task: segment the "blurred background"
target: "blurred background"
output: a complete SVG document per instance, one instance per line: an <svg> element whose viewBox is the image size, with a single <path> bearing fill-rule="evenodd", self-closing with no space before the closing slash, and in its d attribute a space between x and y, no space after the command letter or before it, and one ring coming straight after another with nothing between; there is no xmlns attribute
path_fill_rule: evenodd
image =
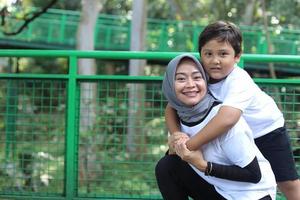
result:
<svg viewBox="0 0 300 200"><path fill-rule="evenodd" d="M217 20L228 20L239 26L243 35L243 55L262 54L296 56L300 53L300 0L294 0L233 0L67 0L0 0L0 167L0 198L29 199L84 199L89 198L112 199L161 199L154 176L154 166L157 161L167 150L166 140L167 136L163 115L166 102L161 92L161 78L168 60L164 59L121 59L111 52L117 51L176 52L192 52L197 54L197 45L198 35L206 25ZM243 66L254 79L267 78L268 81L258 81L259 86L274 98L284 113L289 131L298 170L300 161L300 105L300 82L297 82L300 72L300 62L265 62L257 58L256 62L245 60ZM90 57L76 60L78 68L75 78L69 75L70 58L54 55L57 50L104 51L111 55L104 59ZM2 56L11 49L28 50L55 50L47 56ZM69 84L71 78L76 79L74 85ZM84 78L76 75L86 75Z"/></svg>

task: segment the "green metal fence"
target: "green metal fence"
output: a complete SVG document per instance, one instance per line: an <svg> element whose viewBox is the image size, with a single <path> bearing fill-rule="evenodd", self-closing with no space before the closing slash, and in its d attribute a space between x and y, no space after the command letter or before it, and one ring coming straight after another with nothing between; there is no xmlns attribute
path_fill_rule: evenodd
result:
<svg viewBox="0 0 300 200"><path fill-rule="evenodd" d="M76 51L0 50L0 57L64 58L68 60L69 70L67 74L28 74L0 73L0 198L29 199L161 199L155 180L154 173L155 164L167 149L166 142L166 133L163 114L166 102L161 93L161 76L143 76L109 75L102 74L94 75L77 75L77 61L81 58L88 58L118 60L139 59L167 61L180 53L160 52L130 52L96 51L90 52ZM300 146L299 142L300 110L299 104L300 92L300 80L296 79L256 79L257 83L274 98L284 113L291 138L298 169L300 168ZM291 63L300 63L300 56L260 55L243 55L241 64L247 67L247 63L256 62L266 63L270 62Z"/></svg>
<svg viewBox="0 0 300 200"><path fill-rule="evenodd" d="M9 45L15 48L19 47L24 48L63 49L74 49L76 45L76 34L80 19L80 12L76 11L55 9L49 9L44 13L29 24L27 28L20 33L14 36L7 36L0 32L0 42L5 48ZM194 21L189 21L163 20L148 18L147 21L146 46L146 51L197 51L197 42L199 33L203 30L205 24L201 24ZM131 19L127 16L121 16L100 14L98 18L95 30L95 48L101 50L130 50L130 33ZM287 28L279 28L270 27L268 30L270 34L270 40L273 46L273 53L278 54L299 55L300 30L291 30ZM244 39L244 53L258 53L256 54L268 53L267 42L265 32L261 26L240 26ZM22 20L10 17L6 19L7 23L11 25L5 31L14 31L23 24ZM30 8L36 10L39 8Z"/></svg>

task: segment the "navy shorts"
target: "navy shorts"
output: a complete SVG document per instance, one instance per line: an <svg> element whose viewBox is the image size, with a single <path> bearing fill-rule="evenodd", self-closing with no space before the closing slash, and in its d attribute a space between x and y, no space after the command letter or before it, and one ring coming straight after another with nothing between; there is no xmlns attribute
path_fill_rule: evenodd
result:
<svg viewBox="0 0 300 200"><path fill-rule="evenodd" d="M296 168L292 150L291 147L290 140L285 127L281 127L265 135L255 139L255 142L257 146L266 159L270 162L273 171L277 182L295 180L299 178Z"/></svg>

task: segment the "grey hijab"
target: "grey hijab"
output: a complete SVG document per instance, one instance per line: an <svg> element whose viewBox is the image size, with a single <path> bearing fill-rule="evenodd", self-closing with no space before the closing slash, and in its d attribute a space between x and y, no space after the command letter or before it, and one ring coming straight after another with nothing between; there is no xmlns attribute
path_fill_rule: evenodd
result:
<svg viewBox="0 0 300 200"><path fill-rule="evenodd" d="M203 68L198 59L191 54L182 54L176 57L169 62L165 73L162 85L162 90L164 95L167 99L170 106L176 110L179 117L182 121L189 123L198 122L204 119L209 112L213 106L215 102L219 102L208 92L206 95L199 103L192 107L189 107L184 104L176 97L174 85L175 81L175 76L176 70L178 65L182 59L187 57L193 60L196 64L206 83L207 83L207 78Z"/></svg>

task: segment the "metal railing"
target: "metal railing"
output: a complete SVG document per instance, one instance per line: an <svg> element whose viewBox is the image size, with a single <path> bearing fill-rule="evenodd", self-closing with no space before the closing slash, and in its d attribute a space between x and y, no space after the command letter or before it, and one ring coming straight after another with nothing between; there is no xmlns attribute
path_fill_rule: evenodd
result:
<svg viewBox="0 0 300 200"><path fill-rule="evenodd" d="M98 74L94 75L77 75L78 59L85 58L120 60L139 59L168 61L181 52L144 52L98 51L89 52L81 51L29 50L0 50L0 58L64 58L68 60L68 70L67 74L11 73L0 73L0 80L0 190L0 198L31 199L161 199L154 177L154 166L167 149L166 142L166 132L163 115L166 102L161 93L161 76L139 76ZM294 151L298 169L300 160L299 129L300 123L300 79L255 79L261 88L273 97L284 113ZM240 64L247 67L247 63L256 62L267 63L271 62L288 63L300 63L300 56L272 55L254 55L244 54ZM93 122L90 126L83 121Z"/></svg>

